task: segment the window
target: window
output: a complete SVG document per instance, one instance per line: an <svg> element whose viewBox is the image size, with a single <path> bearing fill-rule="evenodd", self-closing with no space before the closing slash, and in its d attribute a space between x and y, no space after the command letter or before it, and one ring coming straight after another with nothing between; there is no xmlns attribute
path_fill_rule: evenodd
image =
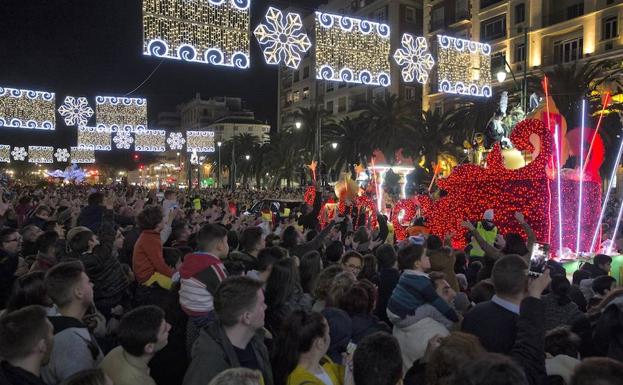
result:
<svg viewBox="0 0 623 385"><path fill-rule="evenodd" d="M467 0L456 0L455 7L455 20L461 20L468 19L469 17L468 7Z"/></svg>
<svg viewBox="0 0 623 385"><path fill-rule="evenodd" d="M333 114L334 110L334 102L332 101L328 101L325 108L328 113Z"/></svg>
<svg viewBox="0 0 623 385"><path fill-rule="evenodd" d="M309 95L309 87L305 87L304 89L303 87L303 98L302 96L303 100L304 100L308 99Z"/></svg>
<svg viewBox="0 0 623 385"><path fill-rule="evenodd" d="M290 91L289 90L286 94L286 105L290 105L293 101L292 92Z"/></svg>
<svg viewBox="0 0 623 385"><path fill-rule="evenodd" d="M431 17L431 30L435 30L443 28L445 25L445 17L444 8L440 7L438 8L433 9Z"/></svg>
<svg viewBox="0 0 623 385"><path fill-rule="evenodd" d="M578 17L584 14L584 1L582 1L578 3L571 6L567 7L567 20Z"/></svg>
<svg viewBox="0 0 623 385"><path fill-rule="evenodd" d="M298 90L294 92L293 101L295 103L300 101L300 93Z"/></svg>
<svg viewBox="0 0 623 385"><path fill-rule="evenodd" d="M612 17L609 17L603 20L602 33L602 40L606 40L611 39L618 37L618 19L617 15Z"/></svg>
<svg viewBox="0 0 623 385"><path fill-rule="evenodd" d="M414 100L416 95L416 89L415 87L407 86L405 88L405 96L406 100Z"/></svg>
<svg viewBox="0 0 623 385"><path fill-rule="evenodd" d="M342 113L346 112L346 107L347 101L346 97L340 97L338 100L338 113Z"/></svg>
<svg viewBox="0 0 623 385"><path fill-rule="evenodd" d="M295 82L298 82L300 78L299 76L299 72L298 70L294 70L294 74L293 79L294 77L293 81Z"/></svg>
<svg viewBox="0 0 623 385"><path fill-rule="evenodd" d="M502 15L486 20L481 23L481 41L488 41L498 39L506 36L506 15Z"/></svg>
<svg viewBox="0 0 623 385"><path fill-rule="evenodd" d="M554 43L554 63L557 64L564 63L568 63L582 58L583 46L583 38L577 38L564 41L558 41Z"/></svg>
<svg viewBox="0 0 623 385"><path fill-rule="evenodd" d="M515 24L521 23L525 21L525 5L526 4L523 3L516 5L514 11L514 18Z"/></svg>
<svg viewBox="0 0 623 385"><path fill-rule="evenodd" d="M326 92L330 92L334 90L334 86L333 82L327 82L325 83L326 87Z"/></svg>
<svg viewBox="0 0 623 385"><path fill-rule="evenodd" d="M412 7L407 6L405 9L405 22L410 23L414 23L416 19L416 16L415 9Z"/></svg>
<svg viewBox="0 0 623 385"><path fill-rule="evenodd" d="M309 78L310 69L309 66L305 66L303 69L303 79L305 79Z"/></svg>
<svg viewBox="0 0 623 385"><path fill-rule="evenodd" d="M525 61L526 56L525 55L525 43L520 43L515 46L514 57L514 63L521 62Z"/></svg>

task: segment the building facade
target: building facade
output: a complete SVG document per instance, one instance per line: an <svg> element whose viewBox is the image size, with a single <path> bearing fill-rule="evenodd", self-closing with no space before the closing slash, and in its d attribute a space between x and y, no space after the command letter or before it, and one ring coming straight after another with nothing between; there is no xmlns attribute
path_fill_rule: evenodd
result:
<svg viewBox="0 0 623 385"><path fill-rule="evenodd" d="M391 85L387 87L325 81L316 79L313 58L313 47L296 70L280 66L278 78L278 130L291 129L295 123L293 116L300 108L313 108L316 104L330 113L333 117L338 118L361 111L366 104L388 92L402 97L418 106L421 105L422 86L417 83L404 83L401 78L400 68L395 64L393 58L389 58L391 69ZM422 22L423 18L422 0L330 0L327 4L320 7L320 11L359 18L388 24L391 29L391 55L399 47L402 34L407 32L420 37L423 32ZM291 8L287 11L300 13L303 18L303 23L309 35L313 37L315 16L312 9Z"/></svg>
<svg viewBox="0 0 623 385"><path fill-rule="evenodd" d="M493 86L512 89L516 80L520 85L525 75L529 76L541 69L557 65L592 59L614 59L623 57L623 40L619 32L619 21L623 14L623 1L619 0L424 0L424 24L425 36L432 42L437 34L441 34L488 43L492 48L491 69ZM433 76L430 83L423 89L423 108L443 112L454 107L445 94L437 93L437 85ZM496 80L496 74L501 71L507 71L509 76L501 83Z"/></svg>

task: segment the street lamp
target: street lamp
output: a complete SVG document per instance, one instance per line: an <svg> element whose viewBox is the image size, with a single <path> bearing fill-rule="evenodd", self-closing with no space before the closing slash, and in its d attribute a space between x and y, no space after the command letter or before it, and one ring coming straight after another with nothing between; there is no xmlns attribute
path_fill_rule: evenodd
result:
<svg viewBox="0 0 623 385"><path fill-rule="evenodd" d="M300 129L302 127L302 123L300 121L296 121L295 123L295 127L296 129Z"/></svg>
<svg viewBox="0 0 623 385"><path fill-rule="evenodd" d="M245 155L245 158L247 161L250 160L250 155L246 154L248 155Z"/></svg>
<svg viewBox="0 0 623 385"><path fill-rule="evenodd" d="M333 142L332 144L331 142L331 145L334 150L337 149L338 145L338 144L337 142Z"/></svg>
<svg viewBox="0 0 623 385"><path fill-rule="evenodd" d="M218 143L217 141L218 151L218 187L220 188L222 187L221 182L221 171L222 173L221 166L221 149L222 143L220 140Z"/></svg>
<svg viewBox="0 0 623 385"><path fill-rule="evenodd" d="M499 83L505 82L507 74L505 70L501 70L497 72L496 76Z"/></svg>

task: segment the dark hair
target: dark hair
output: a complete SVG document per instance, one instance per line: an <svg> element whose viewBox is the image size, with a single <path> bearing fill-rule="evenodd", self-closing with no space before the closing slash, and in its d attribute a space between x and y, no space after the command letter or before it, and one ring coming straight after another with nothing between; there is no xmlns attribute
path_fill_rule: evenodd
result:
<svg viewBox="0 0 623 385"><path fill-rule="evenodd" d="M0 231L0 243L4 243L8 241L9 236L19 231L13 228L5 228L1 230Z"/></svg>
<svg viewBox="0 0 623 385"><path fill-rule="evenodd" d="M230 250L234 250L238 249L239 243L239 239L238 234L237 232L233 230L229 230L227 233L227 239L228 245Z"/></svg>
<svg viewBox="0 0 623 385"><path fill-rule="evenodd" d="M328 326L324 318L320 313L297 310L292 313L284 320L283 325L275 340L272 358L274 381L275 385L286 385L288 375L292 372L298 363L301 354L309 351L317 338L323 338L327 330Z"/></svg>
<svg viewBox="0 0 623 385"><path fill-rule="evenodd" d="M50 248L55 246L58 239L58 234L54 231L47 231L40 235L37 239L36 243L38 252L43 253L47 253Z"/></svg>
<svg viewBox="0 0 623 385"><path fill-rule="evenodd" d="M621 362L608 358L586 358L581 364L576 367L574 374L572 377L570 385L620 385L623 374L623 365Z"/></svg>
<svg viewBox="0 0 623 385"><path fill-rule="evenodd" d="M527 276L528 266L525 260L520 255L508 255L501 258L495 263L491 274L491 278L497 294L513 296L524 292L527 282Z"/></svg>
<svg viewBox="0 0 623 385"><path fill-rule="evenodd" d="M166 190L164 193L164 198L167 199L172 195L174 195L176 192L173 190Z"/></svg>
<svg viewBox="0 0 623 385"><path fill-rule="evenodd" d="M601 265L605 264L612 263L612 259L610 256L602 254L598 254L594 257L593 261L594 265L598 267Z"/></svg>
<svg viewBox="0 0 623 385"><path fill-rule="evenodd" d="M473 302L477 304L488 301L495 295L495 289L493 284L488 278L479 282L471 288L470 296Z"/></svg>
<svg viewBox="0 0 623 385"><path fill-rule="evenodd" d="M358 276L358 279L367 279L374 280L376 276L378 271L376 258L374 254L367 254L363 256L363 263L362 268Z"/></svg>
<svg viewBox="0 0 623 385"><path fill-rule="evenodd" d="M213 247L215 243L222 240L226 237L228 233L226 229L222 226L217 224L206 224L202 226L197 235L197 243L199 248L203 251L209 250Z"/></svg>
<svg viewBox="0 0 623 385"><path fill-rule="evenodd" d="M31 305L38 305L47 307L52 305L51 301L47 294L44 283L45 272L41 271L36 271L24 275L16 279L13 285L11 293L6 306L6 311L9 312Z"/></svg>
<svg viewBox="0 0 623 385"><path fill-rule="evenodd" d="M521 256L523 256L529 253L529 251L524 240L519 233L509 233L504 236L505 245L502 251L505 254L515 254Z"/></svg>
<svg viewBox="0 0 623 385"><path fill-rule="evenodd" d="M275 264L278 261L283 258L287 258L287 251L279 246L274 246L265 248L259 251L257 258L257 265L258 271L262 272L267 270Z"/></svg>
<svg viewBox="0 0 623 385"><path fill-rule="evenodd" d="M397 259L397 255L395 250L393 246L389 244L382 244L375 250L375 254L378 262L379 268L390 268L394 267Z"/></svg>
<svg viewBox="0 0 623 385"><path fill-rule="evenodd" d="M424 255L425 250L423 246L419 245L409 244L399 250L397 254L398 266L400 270L413 269L415 262L420 260Z"/></svg>
<svg viewBox="0 0 623 385"><path fill-rule="evenodd" d="M89 369L78 372L74 374L62 382L61 385L106 385L107 383L105 374L102 369L96 368L98 369Z"/></svg>
<svg viewBox="0 0 623 385"><path fill-rule="evenodd" d="M306 234L305 237L305 241L308 242L312 241L318 234L317 231L313 230L309 230Z"/></svg>
<svg viewBox="0 0 623 385"><path fill-rule="evenodd" d="M80 254L88 251L89 247L89 243L92 239L94 234L91 230L82 230L73 235L70 240L69 243L70 250L75 253Z"/></svg>
<svg viewBox="0 0 623 385"><path fill-rule="evenodd" d="M585 270L577 270L573 273L572 280L572 284L577 286L580 285L581 281L585 279L590 279L590 277L591 277L589 272Z"/></svg>
<svg viewBox="0 0 623 385"><path fill-rule="evenodd" d="M78 261L69 261L60 263L50 268L47 272L44 280L47 293L52 300L59 308L67 305L73 300L72 290L75 285L80 282L82 274L85 271L82 262Z"/></svg>
<svg viewBox="0 0 623 385"><path fill-rule="evenodd" d="M276 311L280 306L284 304L289 297L293 294L300 285L299 281L298 272L293 258L284 258L274 263L274 264L270 275L266 283L265 292L266 304L268 308L267 312L269 315L272 311Z"/></svg>
<svg viewBox="0 0 623 385"><path fill-rule="evenodd" d="M136 308L127 313L122 317L119 325L118 334L119 343L126 352L134 356L139 357L144 354L144 349L147 344L156 342L160 328L165 317L163 310L156 306L149 305Z"/></svg>
<svg viewBox="0 0 623 385"><path fill-rule="evenodd" d="M577 357L581 343L580 337L576 334L572 332L570 326L560 326L546 332L545 337L545 352L555 357L555 356L563 354L572 357Z"/></svg>
<svg viewBox="0 0 623 385"><path fill-rule="evenodd" d="M244 230L243 231L239 239L239 246L240 250L247 251L253 251L256 246L262 237L262 228L255 226L253 227L249 227Z"/></svg>
<svg viewBox="0 0 623 385"><path fill-rule="evenodd" d="M88 205L93 206L102 205L104 200L104 195L100 192L92 192L88 197Z"/></svg>
<svg viewBox="0 0 623 385"><path fill-rule="evenodd" d="M258 292L262 287L262 283L249 277L239 276L228 278L221 282L214 295L214 307L216 315L223 326L230 327L237 324L241 315L255 305L258 300Z"/></svg>
<svg viewBox="0 0 623 385"><path fill-rule="evenodd" d="M434 350L429 359L426 369L426 383L438 385L451 383L456 377L461 367L465 366L469 362L474 360L486 352L476 336L462 332L453 332L449 335L441 339L438 348Z"/></svg>
<svg viewBox="0 0 623 385"><path fill-rule="evenodd" d="M343 267L340 265L331 265L322 270L319 275L318 275L314 292L314 298L317 300L325 300L328 295L335 277L344 271Z"/></svg>
<svg viewBox="0 0 623 385"><path fill-rule="evenodd" d="M509 357L500 354L492 353L484 353L474 360L466 362L455 377L451 385L529 385L525 374L520 366Z"/></svg>
<svg viewBox="0 0 623 385"><path fill-rule="evenodd" d="M363 338L355 351L353 358L353 372L354 382L358 385L394 385L398 383L403 374L402 370L403 362L400 347L395 337L385 332L376 332Z"/></svg>
<svg viewBox="0 0 623 385"><path fill-rule="evenodd" d="M44 308L37 305L31 305L23 308L9 312L0 317L0 357L6 360L20 359L28 356L39 341L47 337L49 330L47 324L47 316Z"/></svg>
<svg viewBox="0 0 623 385"><path fill-rule="evenodd" d="M337 307L345 311L351 315L368 315L372 313L376 299L376 290L374 286L370 281L364 279L359 281L349 288L346 291L338 300Z"/></svg>
<svg viewBox="0 0 623 385"><path fill-rule="evenodd" d="M277 234L271 233L272 234L268 234L265 238L265 246L268 247L279 246L280 242L280 238Z"/></svg>
<svg viewBox="0 0 623 385"><path fill-rule="evenodd" d="M300 282L304 293L313 293L318 276L322 270L322 262L320 254L318 251L313 250L304 254L300 259L299 273L300 275Z"/></svg>
<svg viewBox="0 0 623 385"><path fill-rule="evenodd" d="M611 289L613 283L616 283L616 279L610 276L599 276L594 279L592 285L592 291L601 296L606 295L606 291Z"/></svg>
<svg viewBox="0 0 623 385"><path fill-rule="evenodd" d="M298 239L298 232L294 226L289 226L284 229L282 236L282 246L288 249L289 249L297 245Z"/></svg>
<svg viewBox="0 0 623 385"><path fill-rule="evenodd" d="M553 276L551 282L551 292L556 299L557 304L560 306L564 306L571 302L569 295L571 285L568 280L565 276Z"/></svg>
<svg viewBox="0 0 623 385"><path fill-rule="evenodd" d="M430 234L427 239L426 242L426 248L430 250L435 250L440 249L443 245L441 238L436 235L432 234Z"/></svg>
<svg viewBox="0 0 623 385"><path fill-rule="evenodd" d="M326 247L325 254L326 258L329 263L338 263L341 259L342 255L344 252L344 246L342 242L337 240L332 242Z"/></svg>
<svg viewBox="0 0 623 385"><path fill-rule="evenodd" d="M342 256L341 261L342 264L346 264L348 260L352 258L356 258L360 260L363 267L364 260L362 255L356 251L350 251L348 252L347 252Z"/></svg>
<svg viewBox="0 0 623 385"><path fill-rule="evenodd" d="M163 214L162 207L157 205L148 205L139 213L136 219L139 226L142 230L154 230L162 222L163 218Z"/></svg>
<svg viewBox="0 0 623 385"><path fill-rule="evenodd" d="M329 288L325 301L327 307L336 306L340 303L341 298L346 295L350 288L356 283L356 279L353 274L347 271L343 271L335 276Z"/></svg>
<svg viewBox="0 0 623 385"><path fill-rule="evenodd" d="M446 280L446 276L443 272L435 271L431 271L433 272L429 273L429 278L432 283L433 283L433 287L436 288L436 281L441 280Z"/></svg>

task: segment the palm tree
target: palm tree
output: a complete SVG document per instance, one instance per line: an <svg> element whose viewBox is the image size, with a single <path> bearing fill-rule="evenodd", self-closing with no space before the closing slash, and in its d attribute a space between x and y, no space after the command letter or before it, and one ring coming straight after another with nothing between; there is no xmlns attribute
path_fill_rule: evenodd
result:
<svg viewBox="0 0 623 385"><path fill-rule="evenodd" d="M321 123L325 122L328 115L328 112L321 107L314 105L309 108L299 108L293 115L294 121L301 123L300 133L297 137L297 142L298 146L306 150L313 158L315 150L317 152L316 143L316 132L319 119Z"/></svg>
<svg viewBox="0 0 623 385"><path fill-rule="evenodd" d="M230 156L224 155L225 161L222 163L236 171L234 172L243 176L243 184L246 184L249 177L253 174L253 169L251 159L246 159L247 156L251 156L250 152L255 146L259 145L259 138L254 135L246 133L236 135L224 143L223 147L224 154L231 154Z"/></svg>
<svg viewBox="0 0 623 385"><path fill-rule="evenodd" d="M383 153L390 164L394 164L396 151L404 147L404 141L409 131L410 124L413 122L414 115L404 100L393 94L385 94L384 98L377 98L363 110L363 118L369 121L368 137L372 147L380 149Z"/></svg>
<svg viewBox="0 0 623 385"><path fill-rule="evenodd" d="M428 111L423 111L417 123L412 129L413 135L409 135L409 143L415 148L418 155L424 155L426 160L426 165L429 170L433 169L432 164L437 161L437 156L445 151L457 157L460 157L460 148L465 135L463 127L453 118L454 112L442 114L430 110Z"/></svg>
<svg viewBox="0 0 623 385"><path fill-rule="evenodd" d="M300 160L305 150L293 145L296 140L296 134L286 131L281 131L271 135L270 143L266 145L267 149L265 156L266 162L270 169L275 171L274 188L278 185L282 179L286 179L287 185L289 188L294 177L295 170L300 164Z"/></svg>
<svg viewBox="0 0 623 385"><path fill-rule="evenodd" d="M327 140L338 144L339 151L337 151L334 167L337 172L341 171L345 164L347 165L360 162L361 155L368 156L372 154L372 150L370 146L368 130L369 126L363 117L360 115L353 118L347 116L339 121L333 122L323 131L326 135Z"/></svg>

